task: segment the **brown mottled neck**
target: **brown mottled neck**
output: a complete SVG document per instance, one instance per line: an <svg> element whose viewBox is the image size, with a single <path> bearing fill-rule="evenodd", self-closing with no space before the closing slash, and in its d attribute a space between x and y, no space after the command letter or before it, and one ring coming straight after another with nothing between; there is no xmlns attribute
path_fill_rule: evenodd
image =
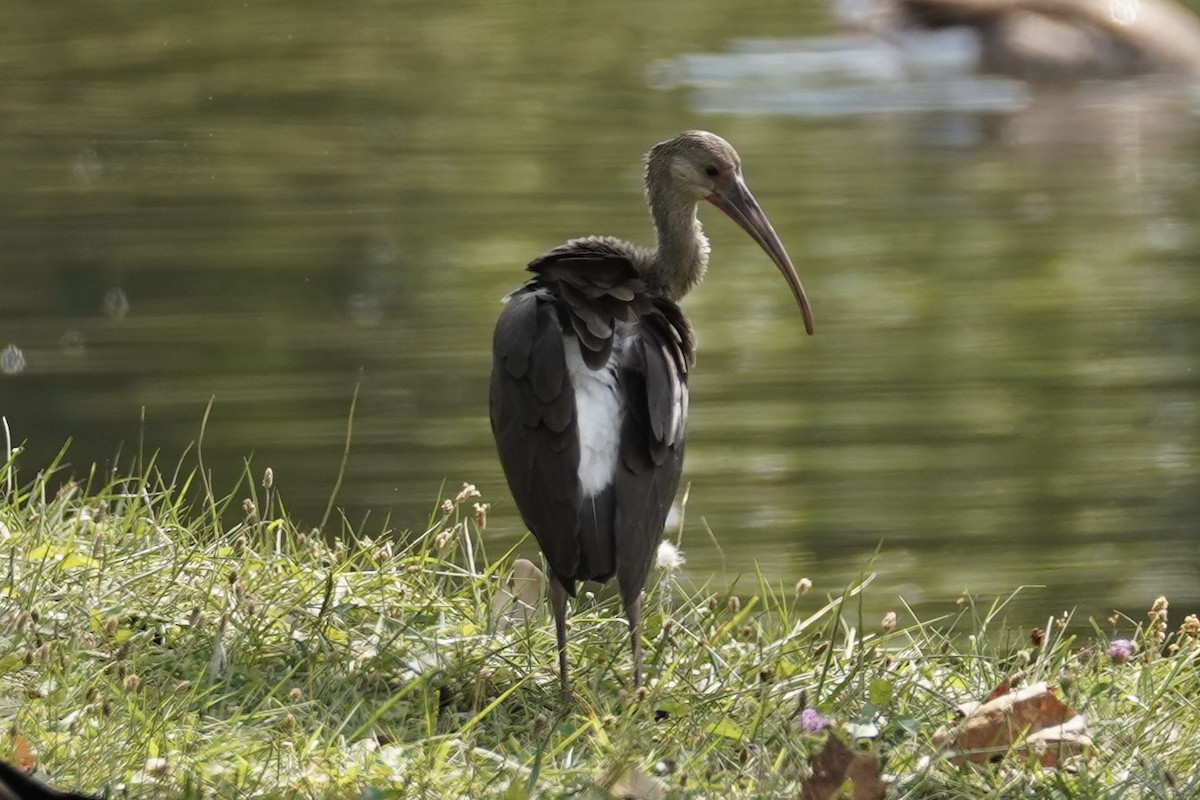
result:
<svg viewBox="0 0 1200 800"><path fill-rule="evenodd" d="M703 278L706 270L710 247L696 214L697 200L680 189L671 178L666 164L652 158L646 169L646 195L657 236L657 247L646 262L640 265L649 290L676 303Z"/></svg>

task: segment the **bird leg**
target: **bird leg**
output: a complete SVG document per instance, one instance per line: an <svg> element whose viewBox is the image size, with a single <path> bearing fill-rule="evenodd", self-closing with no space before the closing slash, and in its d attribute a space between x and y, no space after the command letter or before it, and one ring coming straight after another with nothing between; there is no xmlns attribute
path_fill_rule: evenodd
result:
<svg viewBox="0 0 1200 800"><path fill-rule="evenodd" d="M568 599L568 593L565 587L551 570L549 591L555 622L562 697L564 703L570 701L571 697L570 681L568 675L568 670L566 644L566 615Z"/></svg>
<svg viewBox="0 0 1200 800"><path fill-rule="evenodd" d="M627 603L625 609L630 630L633 662L633 684L635 689L641 688L642 647L641 636L642 630L641 615L642 595L639 591L631 602Z"/></svg>

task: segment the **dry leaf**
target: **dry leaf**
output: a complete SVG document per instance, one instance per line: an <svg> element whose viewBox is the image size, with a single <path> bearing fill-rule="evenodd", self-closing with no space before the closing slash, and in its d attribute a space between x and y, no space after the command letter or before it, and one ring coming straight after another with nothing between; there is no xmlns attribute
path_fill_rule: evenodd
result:
<svg viewBox="0 0 1200 800"><path fill-rule="evenodd" d="M12 741L11 761L18 770L28 773L36 767L38 762L36 757L29 742L25 737L15 733L11 735Z"/></svg>
<svg viewBox="0 0 1200 800"><path fill-rule="evenodd" d="M1032 733L1026 739L1026 746L1038 755L1039 764L1046 767L1059 767L1062 759L1084 753L1093 743L1087 732L1085 719L1080 715L1076 715L1064 723Z"/></svg>
<svg viewBox="0 0 1200 800"><path fill-rule="evenodd" d="M1012 678L1006 678L991 692L984 698L983 703L989 702L1010 693L1012 686Z"/></svg>
<svg viewBox="0 0 1200 800"><path fill-rule="evenodd" d="M881 778L878 752L874 749L864 752L853 751L835 733L829 731L824 748L813 756L811 763L813 773L802 783L801 800L829 800L849 781L853 786L846 796L848 800L882 800L885 795L886 785Z"/></svg>
<svg viewBox="0 0 1200 800"><path fill-rule="evenodd" d="M965 760L977 763L987 762L1005 754L1024 738L1029 742L1039 742L1038 751L1048 765L1056 765L1059 753L1065 752L1059 745L1065 745L1078 753L1089 744L1085 721L1054 695L1047 683L1042 682L1017 691L998 695L994 691L987 701L974 707L957 724L941 726L932 739L940 747L953 751L950 762L958 764ZM1047 731L1040 740L1035 740L1032 735L1042 731ZM1063 726L1071 720L1070 727Z"/></svg>
<svg viewBox="0 0 1200 800"><path fill-rule="evenodd" d="M492 600L490 614L492 620L498 630L502 630L513 624L522 624L536 614L541 602L543 579L543 573L537 566L527 559L516 559L513 564L511 574L504 579Z"/></svg>

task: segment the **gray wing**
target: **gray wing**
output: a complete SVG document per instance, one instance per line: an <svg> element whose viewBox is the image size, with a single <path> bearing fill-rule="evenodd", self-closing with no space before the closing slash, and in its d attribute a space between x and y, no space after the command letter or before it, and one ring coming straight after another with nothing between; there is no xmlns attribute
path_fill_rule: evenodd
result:
<svg viewBox="0 0 1200 800"><path fill-rule="evenodd" d="M501 463L515 502L527 527L534 533L551 569L565 582L575 574L580 555L577 532L581 491L578 479L579 449L576 427L574 394L565 363L563 332L552 295L544 288L529 285L511 294L498 320L493 341L493 366L490 388L490 417Z"/></svg>
<svg viewBox="0 0 1200 800"><path fill-rule="evenodd" d="M622 371L627 413L624 423L620 463L614 485L615 505L616 570L623 600L629 604L643 588L649 564L661 538L682 471L688 401L687 375L694 359L694 337L689 324L677 306L663 299L654 299L654 310L640 320Z"/></svg>

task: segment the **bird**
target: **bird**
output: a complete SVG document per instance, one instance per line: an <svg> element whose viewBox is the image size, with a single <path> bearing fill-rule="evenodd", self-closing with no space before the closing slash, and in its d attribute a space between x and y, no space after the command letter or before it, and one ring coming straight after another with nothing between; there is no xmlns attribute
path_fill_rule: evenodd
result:
<svg viewBox="0 0 1200 800"><path fill-rule="evenodd" d="M799 306L807 333L814 332L811 306L791 260L744 179L740 157L728 142L711 132L691 130L653 146L645 156L645 195L656 233L656 247L647 249L608 235L572 239L544 253L526 266L534 277L506 296L494 330L488 410L500 462L518 511L544 553L555 626L561 694L565 701L572 697L567 660L566 610L579 582L616 580L630 630L634 689L642 686L641 599L652 557L660 542L682 471L688 407L688 374L695 361L696 342L691 325L677 303L703 279L711 250L696 213L706 200L736 222L769 256L785 278Z"/></svg>
<svg viewBox="0 0 1200 800"><path fill-rule="evenodd" d="M866 3L844 3L850 21L863 25L891 41L908 31L965 28L975 33L982 68L986 71L1042 81L1131 76L1158 72L1186 76L1200 76L1200 18L1175 0L1139 0L1107 3L1090 0L874 0Z"/></svg>

